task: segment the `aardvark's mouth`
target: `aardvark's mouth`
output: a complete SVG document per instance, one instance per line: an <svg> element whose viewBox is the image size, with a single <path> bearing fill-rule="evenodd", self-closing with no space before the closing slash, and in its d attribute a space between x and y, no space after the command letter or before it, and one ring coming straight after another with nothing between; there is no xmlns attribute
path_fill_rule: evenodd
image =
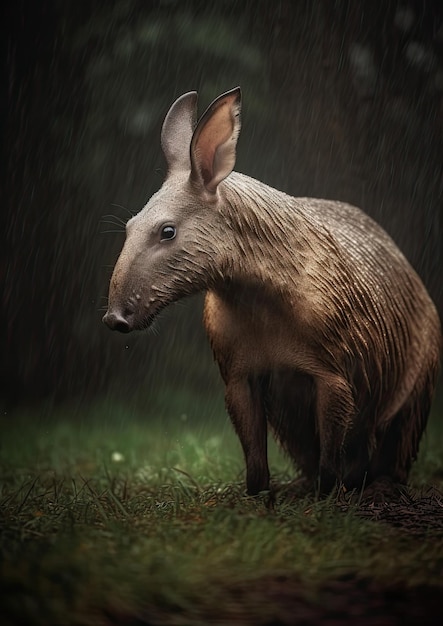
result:
<svg viewBox="0 0 443 626"><path fill-rule="evenodd" d="M109 307L102 320L110 329L124 333L128 333L137 330L143 330L149 327L160 312L167 304L153 306L151 302L149 310L143 317L131 306L124 307L122 310L117 307Z"/></svg>

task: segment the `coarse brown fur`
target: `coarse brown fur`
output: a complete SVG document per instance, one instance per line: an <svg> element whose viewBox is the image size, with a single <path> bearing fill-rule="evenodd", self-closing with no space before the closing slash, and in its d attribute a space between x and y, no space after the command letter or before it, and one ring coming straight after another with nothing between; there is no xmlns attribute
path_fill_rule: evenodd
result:
<svg viewBox="0 0 443 626"><path fill-rule="evenodd" d="M217 98L195 127L196 94L184 94L170 109L162 131L162 145L170 168L166 182L143 211L128 223L127 239L111 280L109 309L105 319L109 326L123 331L144 327L168 304L196 291L206 291L204 323L226 387L226 406L243 447L246 464L248 494L268 489L267 430L270 425L278 441L310 481L319 481L326 492L339 480L349 488L365 485L383 476L405 483L425 428L439 366L441 332L437 311L420 279L387 233L361 210L342 202L291 197L251 178L232 171L239 128L240 93L238 89ZM164 238L164 225L175 228L173 239Z"/></svg>

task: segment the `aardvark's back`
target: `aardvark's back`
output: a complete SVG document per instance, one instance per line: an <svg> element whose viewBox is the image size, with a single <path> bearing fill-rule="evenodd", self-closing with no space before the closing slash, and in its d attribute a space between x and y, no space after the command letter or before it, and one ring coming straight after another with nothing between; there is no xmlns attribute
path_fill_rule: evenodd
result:
<svg viewBox="0 0 443 626"><path fill-rule="evenodd" d="M405 482L428 416L439 363L440 329L437 312L418 276L384 230L357 208L341 203L302 198L296 200L242 175L232 174L224 183L226 222L234 225L234 232L241 235L241 251L229 280L211 291L206 298L205 323L227 387L228 410L235 416L243 380L248 379L249 392L243 391L243 402L255 416L262 411L263 431L268 421L280 441L308 477L315 480L320 472L324 489L330 488L337 478L351 487L366 484L383 475ZM257 476L253 492L266 486L268 473L263 454L249 452L252 476ZM242 417L237 428L242 439L245 421ZM248 450L264 450L264 440L260 447L249 445ZM258 234L246 224L257 224ZM256 420L250 431L258 429Z"/></svg>

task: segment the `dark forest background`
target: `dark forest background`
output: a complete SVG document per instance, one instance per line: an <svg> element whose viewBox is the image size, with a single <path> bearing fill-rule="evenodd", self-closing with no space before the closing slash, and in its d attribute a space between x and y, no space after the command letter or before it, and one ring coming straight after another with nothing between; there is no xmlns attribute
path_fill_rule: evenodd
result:
<svg viewBox="0 0 443 626"><path fill-rule="evenodd" d="M243 91L243 122L236 169L290 193L340 199L361 206L391 233L426 283L442 314L443 102L443 3L439 0L281 0L271 1L125 0L103 1L53 0L17 1L3 7L1 120L2 130L0 277L2 290L1 324L1 394L3 412L15 406L43 401L86 401L105 395L140 407L186 388L194 392L222 389L201 326L201 297L165 312L156 332L117 337L101 324L111 270L125 237L105 216L111 214L123 220L143 206L151 194L161 185L165 168L159 142L161 124L171 102L182 93L196 88L202 109L217 95L239 84Z"/></svg>

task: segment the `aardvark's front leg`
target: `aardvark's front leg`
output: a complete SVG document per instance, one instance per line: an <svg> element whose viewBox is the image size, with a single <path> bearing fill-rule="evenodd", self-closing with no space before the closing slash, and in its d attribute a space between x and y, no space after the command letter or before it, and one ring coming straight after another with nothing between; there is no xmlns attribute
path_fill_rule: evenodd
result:
<svg viewBox="0 0 443 626"><path fill-rule="evenodd" d="M237 378L227 381L225 394L227 410L241 442L246 462L246 471L247 493L254 496L261 491L269 489L269 473L267 455L267 425L258 379Z"/></svg>

